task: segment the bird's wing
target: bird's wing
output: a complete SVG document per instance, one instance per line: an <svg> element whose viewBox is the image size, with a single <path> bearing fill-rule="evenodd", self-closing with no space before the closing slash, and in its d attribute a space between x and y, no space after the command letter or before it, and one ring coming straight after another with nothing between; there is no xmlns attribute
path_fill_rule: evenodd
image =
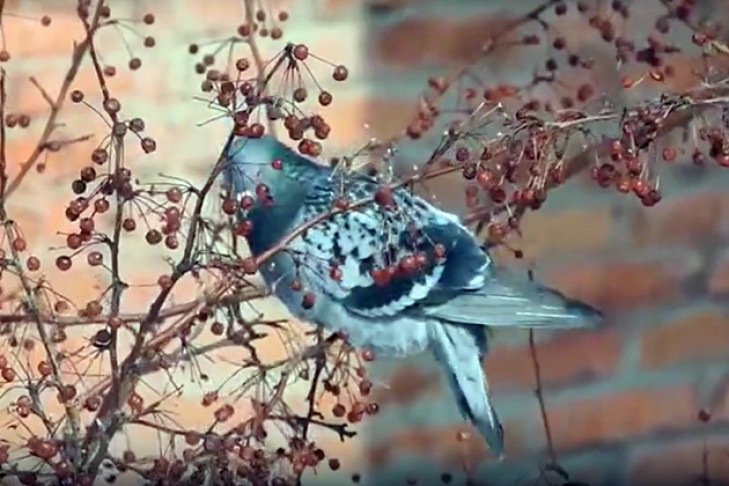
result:
<svg viewBox="0 0 729 486"><path fill-rule="evenodd" d="M296 260L299 276L305 286L324 293L354 314L372 318L392 316L409 309L440 304L456 291L482 288L491 261L472 235L453 216L436 209L421 199L413 196L404 188L391 192L395 209L388 209L372 204L331 215L307 230L289 245L289 249ZM326 212L331 206L334 193L331 180L315 182L300 212L296 226L306 223ZM345 192L355 200L371 197L380 186L377 182L363 176L347 181ZM436 245L442 245L446 254L440 259L436 254ZM407 272L408 260L416 262L416 269ZM397 273L382 273L397 268Z"/></svg>

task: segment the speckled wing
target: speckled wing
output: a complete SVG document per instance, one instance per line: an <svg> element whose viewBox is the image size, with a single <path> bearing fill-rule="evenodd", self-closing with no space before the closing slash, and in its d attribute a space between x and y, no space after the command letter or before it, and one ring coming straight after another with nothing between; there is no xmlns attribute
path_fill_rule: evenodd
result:
<svg viewBox="0 0 729 486"><path fill-rule="evenodd" d="M298 261L299 275L304 284L313 290L322 292L343 306L350 312L368 318L391 316L424 305L436 305L445 301L459 290L481 288L491 259L479 247L474 237L460 225L455 217L440 211L404 189L399 189L392 192L395 209L388 209L372 204L335 214L309 229L289 245L289 249ZM325 178L314 183L296 223L296 227L330 210L335 193L332 180ZM423 252L427 257L426 262L417 272L406 274L398 273L385 284L375 282L370 271L387 267L416 252ZM350 200L355 201L373 196L380 184L362 175L346 181L345 190ZM437 259L433 253L437 242L446 248L446 259ZM338 263L339 279L331 278L332 262Z"/></svg>

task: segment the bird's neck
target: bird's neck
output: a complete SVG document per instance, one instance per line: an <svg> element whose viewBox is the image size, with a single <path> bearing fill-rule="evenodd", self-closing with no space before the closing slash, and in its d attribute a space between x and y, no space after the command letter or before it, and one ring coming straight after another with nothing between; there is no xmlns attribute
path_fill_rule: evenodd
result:
<svg viewBox="0 0 729 486"><path fill-rule="evenodd" d="M270 205L256 204L248 213L248 218L252 221L253 229L247 238L252 255L256 256L264 252L281 240L292 227L295 222L298 213L306 197L305 184L289 184L285 191L273 191L273 200Z"/></svg>

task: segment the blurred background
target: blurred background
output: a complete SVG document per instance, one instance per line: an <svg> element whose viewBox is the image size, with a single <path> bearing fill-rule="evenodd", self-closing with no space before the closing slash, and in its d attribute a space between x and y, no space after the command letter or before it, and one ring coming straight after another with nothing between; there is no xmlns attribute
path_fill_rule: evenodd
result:
<svg viewBox="0 0 729 486"><path fill-rule="evenodd" d="M670 134L680 153L675 163L661 166L661 204L646 209L634 198L599 189L585 174L552 193L543 209L526 217L522 237L509 243L525 252L523 261L497 249L499 264L534 269L537 277L575 298L582 299L606 311L606 323L597 330L536 334L544 397L558 460L574 481L595 484L686 484L702 473L704 444L708 444L708 470L711 481L729 481L729 200L729 171L710 164L700 168L689 163L692 149L681 150L680 134ZM322 112L333 128L325 154L351 151L372 137L387 138L400 132L408 123L428 79L475 55L492 32L543 2L470 0L263 0L268 11L288 10L283 41L260 40L265 58L280 50L284 41L306 43L315 55L350 69L349 81L333 86L327 64L311 67L335 98ZM322 472L320 479L346 485L349 473L360 473L363 485L417 479L419 484L446 483L448 471L460 484L466 468L493 484L533 484L547 460L545 434L534 390L535 380L526 331L497 332L485 366L495 405L506 427L506 459L496 462L476 435L457 441L458 432L466 429L429 355L398 362L379 360L375 363L380 414L359 424L360 437L341 446L334 436L321 439L339 450L347 472ZM138 19L148 12L155 13L155 24L137 29L155 38L155 48L143 48L138 35L123 29L106 29L100 50L104 63L120 66L108 84L126 116L142 116L159 149L152 156L130 149L128 159L140 179L153 180L164 174L202 182L220 150L230 127L224 119L200 125L217 114L199 97L202 77L194 73L199 57L188 54L189 43L205 44L232 36L243 18L242 3L234 0L125 0L111 3L115 17ZM69 1L5 0L5 11L35 18L49 14L53 23L42 29L37 21L4 15L3 29L11 60L3 65L8 71L9 109L32 117L29 128L9 130L7 142L9 161L23 161L34 148L49 106L29 79L31 75L50 93L57 92L70 60L73 43L84 37ZM71 184L99 141L98 137L48 156L43 173L31 173L10 207L36 253L48 262L48 279L63 279L53 268L53 247L64 244L61 233L71 227L63 216ZM621 94L615 62L598 47L599 37L572 7L559 25L570 42L580 46L580 53L595 58L594 85L613 104L629 103L631 97ZM547 45L499 50L478 67L477 76L488 82L515 82L529 78L550 54ZM128 280L139 283L124 296L128 312L146 310L151 286L166 263L140 239L127 247ZM73 104L63 110L59 132L69 137L105 133L99 118L90 110ZM662 85L645 81L640 97L690 86L699 60L696 50L677 56L674 77ZM665 7L658 1L630 2L630 35L643 40ZM95 296L105 283L95 273L79 268L63 289L80 303ZM436 137L399 145L395 163L406 168L423 161L435 147ZM91 103L101 99L91 66L85 62L72 87L82 89ZM463 210L462 187L455 185L430 188L449 210ZM174 404L180 421L196 421L200 395L191 392ZM726 2L704 2L701 7L718 19L729 20ZM143 66L135 72L126 68L130 55L117 30ZM702 407L712 413L708 425L697 418ZM690 39L677 27L675 39ZM178 300L194 288L179 290ZM539 33L538 23L525 28Z"/></svg>

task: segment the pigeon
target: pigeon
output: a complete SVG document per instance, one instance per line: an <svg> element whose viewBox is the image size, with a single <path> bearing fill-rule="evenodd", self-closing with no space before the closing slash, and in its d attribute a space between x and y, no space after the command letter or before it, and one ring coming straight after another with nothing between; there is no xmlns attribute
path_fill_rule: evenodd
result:
<svg viewBox="0 0 729 486"><path fill-rule="evenodd" d="M252 256L270 255L258 269L267 286L296 318L346 335L350 344L382 356L401 358L429 350L441 366L462 416L473 424L495 455L503 457L504 431L491 402L482 363L488 348L486 329L499 326L539 328L575 328L596 325L602 313L588 305L569 298L530 279L521 279L496 267L492 258L476 237L454 214L443 211L416 195L406 186L391 185L362 171L346 170L335 164L324 165L289 148L271 135L256 138L233 135L224 149L222 170L227 188L236 199L247 195L248 209L241 209L238 218L246 220L248 246Z"/></svg>

